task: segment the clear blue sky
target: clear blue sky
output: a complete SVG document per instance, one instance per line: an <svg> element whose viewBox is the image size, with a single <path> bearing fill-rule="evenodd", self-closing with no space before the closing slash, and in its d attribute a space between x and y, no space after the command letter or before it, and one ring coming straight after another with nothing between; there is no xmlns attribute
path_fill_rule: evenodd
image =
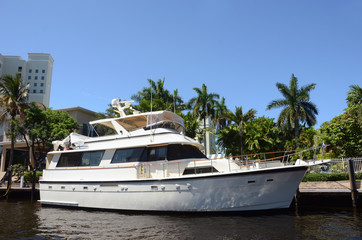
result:
<svg viewBox="0 0 362 240"><path fill-rule="evenodd" d="M103 113L113 98L127 99L147 85L147 78L157 79L166 77L166 88L172 91L177 88L184 102L195 96L194 87L201 87L204 82L210 91L225 97L227 106L233 110L237 106L242 106L245 111L254 107L260 116L277 117L280 110L265 111L266 107L272 100L282 98L275 85L277 81L288 84L292 73L298 78L301 86L316 82L316 89L311 92L311 100L319 109L317 128L322 123L342 113L346 105L345 98L351 84L362 84L362 0L284 0L236 0L202 1L194 0L178 1L166 0L162 1L146 0L68 1L38 1L0 0L1 20L0 53L4 55L15 55L27 59L27 53L50 53L54 59L53 75L50 106L54 109L78 106Z"/></svg>

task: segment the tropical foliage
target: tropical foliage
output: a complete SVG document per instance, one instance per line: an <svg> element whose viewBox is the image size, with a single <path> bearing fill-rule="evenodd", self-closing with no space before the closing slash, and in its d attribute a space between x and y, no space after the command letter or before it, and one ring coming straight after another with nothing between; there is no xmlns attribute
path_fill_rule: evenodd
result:
<svg viewBox="0 0 362 240"><path fill-rule="evenodd" d="M71 117L67 112L61 111L52 110L48 108L44 110L38 107L33 105L33 106L25 110L25 116L23 122L17 122L16 125L17 134L21 135L26 142L29 149L31 148L33 154L33 158L35 162L35 166L34 167L39 166L40 162L45 158L46 154L52 147L52 142L56 140L63 139L68 136L72 132L78 130L79 125L74 118Z"/></svg>
<svg viewBox="0 0 362 240"><path fill-rule="evenodd" d="M281 126L286 130L294 130L294 134L295 138L298 138L300 134L300 126L306 123L309 127L315 125L316 121L316 116L318 112L316 105L310 101L310 91L315 88L316 84L310 84L306 86L299 88L298 84L298 80L293 73L290 80L289 87L281 83L277 83L276 86L284 98L272 101L266 108L268 110L275 108L283 108L279 116L278 121L279 126Z"/></svg>
<svg viewBox="0 0 362 240"><path fill-rule="evenodd" d="M264 152L268 152L288 150L300 150L320 145L324 143L332 146L327 155L336 157L345 156L356 156L361 154L361 92L361 88L357 85L351 85L347 98L347 103L349 107L343 115L323 124L319 130L312 127L316 122L316 116L318 112L316 105L310 99L310 92L315 89L316 83L300 87L297 79L293 73L288 86L282 83L275 84L284 98L271 101L266 109L282 108L277 121L264 116L258 117L254 108L244 113L242 107L236 107L234 112L227 109L224 96L220 99L219 94L209 92L205 83L200 88L194 87L195 96L189 100L186 107L176 88L173 92L165 88L165 78L155 81L147 79L149 85L131 97L136 103L134 108L144 111L151 111L151 92L152 94L152 110L169 110L174 111L184 119L185 125L185 134L190 137L206 141L205 132L211 133L219 147L217 151L234 156ZM99 118L110 117L115 117L111 106ZM307 158L313 157L314 152L305 152L302 157ZM211 126L206 126L206 119L210 119ZM316 152L317 156L322 152Z"/></svg>
<svg viewBox="0 0 362 240"><path fill-rule="evenodd" d="M184 119L185 129L185 135L190 137L194 139L195 138L203 138L203 136L202 132L200 128L200 123L196 117L190 112L186 112L188 113L186 114L181 113L180 116Z"/></svg>
<svg viewBox="0 0 362 240"><path fill-rule="evenodd" d="M274 119L263 116L261 117L253 118L251 121L247 122L245 129L245 142L248 153L267 152L277 151L280 150L284 150L283 146L281 146L282 140L281 130L274 121Z"/></svg>
<svg viewBox="0 0 362 240"><path fill-rule="evenodd" d="M28 85L24 85L21 78L21 74L16 74L14 78L12 75L6 75L0 78L0 106L1 110L0 115L0 121L4 120L8 116L10 116L10 127L8 135L10 136L11 140L10 158L8 166L11 167L13 162L14 154L14 148L16 139L15 126L15 120L17 115L23 117L25 109L28 107L27 95L28 93ZM8 184L9 186L11 182L12 172L9 168Z"/></svg>
<svg viewBox="0 0 362 240"><path fill-rule="evenodd" d="M320 129L323 141L331 145L331 149L340 157L354 157L361 156L362 152L362 102L354 106L348 107L345 112L338 116L334 117L331 121L325 122L322 124Z"/></svg>
<svg viewBox="0 0 362 240"><path fill-rule="evenodd" d="M350 90L347 95L347 99L346 97L348 107L351 107L355 105L360 104L362 103L362 88L358 85L351 85L350 88Z"/></svg>
<svg viewBox="0 0 362 240"><path fill-rule="evenodd" d="M325 142L330 144L332 151L340 157L356 157L362 155L362 92L361 88L357 85L352 85L347 95L347 102L348 108L345 109L345 112L338 116L334 117L331 121L325 122L322 124L320 129L321 135L321 139Z"/></svg>
<svg viewBox="0 0 362 240"><path fill-rule="evenodd" d="M178 94L178 90L176 88L171 95L169 90L165 89L165 78L162 79L160 79L156 82L151 79L147 79L150 86L149 87L145 87L140 91L138 93L131 96L131 99L135 101L137 104L135 108L143 112L151 111L151 110L155 111L162 110L179 111L184 110L185 106L182 99ZM152 101L152 110L151 107L151 99Z"/></svg>
<svg viewBox="0 0 362 240"><path fill-rule="evenodd" d="M191 99L190 100L188 104L189 108L191 108L194 116L201 120L203 124L204 136L204 146L206 146L206 132L207 130L206 125L206 121L209 117L211 119L215 117L215 108L217 101L216 99L219 99L219 95L215 93L209 93L205 84L203 84L201 88L194 88L192 89L196 92L197 96Z"/></svg>
<svg viewBox="0 0 362 240"><path fill-rule="evenodd" d="M244 114L241 106L239 107L235 107L235 112L228 111L230 112L225 113L225 118L230 121L233 125L235 127L231 128L235 130L238 132L238 140L237 142L240 147L240 155L243 155L244 151L244 142L245 140L243 136L246 131L246 126L247 122L252 120L255 116L256 115L256 111L255 109L251 109L247 112Z"/></svg>

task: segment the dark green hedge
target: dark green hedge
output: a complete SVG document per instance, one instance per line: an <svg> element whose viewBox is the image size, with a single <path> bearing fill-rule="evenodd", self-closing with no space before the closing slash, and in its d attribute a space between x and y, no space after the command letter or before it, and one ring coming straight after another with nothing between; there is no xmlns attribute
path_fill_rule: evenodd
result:
<svg viewBox="0 0 362 240"><path fill-rule="evenodd" d="M305 182L312 182L331 181L338 181L349 180L349 174L347 173L307 173L303 179L302 181ZM362 172L357 172L359 173L355 173L355 176L356 180L362 180Z"/></svg>
<svg viewBox="0 0 362 240"><path fill-rule="evenodd" d="M27 172L23 175L24 177L25 182L29 183L33 182L32 181L33 172L32 171L28 171L30 172ZM36 182L39 182L39 177L42 176L42 171L37 171L36 174Z"/></svg>

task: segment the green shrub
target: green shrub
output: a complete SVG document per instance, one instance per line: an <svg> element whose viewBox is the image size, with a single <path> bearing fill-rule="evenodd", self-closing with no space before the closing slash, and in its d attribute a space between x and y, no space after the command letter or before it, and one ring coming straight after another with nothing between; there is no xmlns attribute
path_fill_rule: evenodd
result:
<svg viewBox="0 0 362 240"><path fill-rule="evenodd" d="M33 173L34 172L31 171L27 172L23 175L24 177L25 182L28 183L32 183L32 179ZM42 176L42 171L37 171L36 173L36 177L35 181L37 182L39 181L39 177Z"/></svg>
<svg viewBox="0 0 362 240"><path fill-rule="evenodd" d="M17 182L20 181L21 176L23 176L24 172L27 170L25 166L22 164L15 164L10 167L13 172L13 176L17 178L15 181Z"/></svg>
<svg viewBox="0 0 362 240"><path fill-rule="evenodd" d="M362 180L362 172L359 172L355 173L355 179L358 180L356 179L361 180Z"/></svg>
<svg viewBox="0 0 362 240"><path fill-rule="evenodd" d="M329 181L342 181L349 180L349 174L347 173L317 173L313 172L315 173L307 173L304 177L302 181L305 182L310 182ZM358 180L362 180L362 172L359 172L355 173L355 179Z"/></svg>

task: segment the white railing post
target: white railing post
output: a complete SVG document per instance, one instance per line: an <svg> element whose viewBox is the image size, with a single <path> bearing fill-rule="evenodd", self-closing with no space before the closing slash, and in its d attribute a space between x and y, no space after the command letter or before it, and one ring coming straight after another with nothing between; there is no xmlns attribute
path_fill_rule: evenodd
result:
<svg viewBox="0 0 362 240"><path fill-rule="evenodd" d="M196 175L197 174L196 167L196 161L194 159L193 163L194 161L194 174Z"/></svg>
<svg viewBox="0 0 362 240"><path fill-rule="evenodd" d="M213 174L213 163L211 158L210 160L211 170Z"/></svg>
<svg viewBox="0 0 362 240"><path fill-rule="evenodd" d="M178 170L179 176L181 176L180 171L180 164L179 166L180 163L178 161Z"/></svg>

